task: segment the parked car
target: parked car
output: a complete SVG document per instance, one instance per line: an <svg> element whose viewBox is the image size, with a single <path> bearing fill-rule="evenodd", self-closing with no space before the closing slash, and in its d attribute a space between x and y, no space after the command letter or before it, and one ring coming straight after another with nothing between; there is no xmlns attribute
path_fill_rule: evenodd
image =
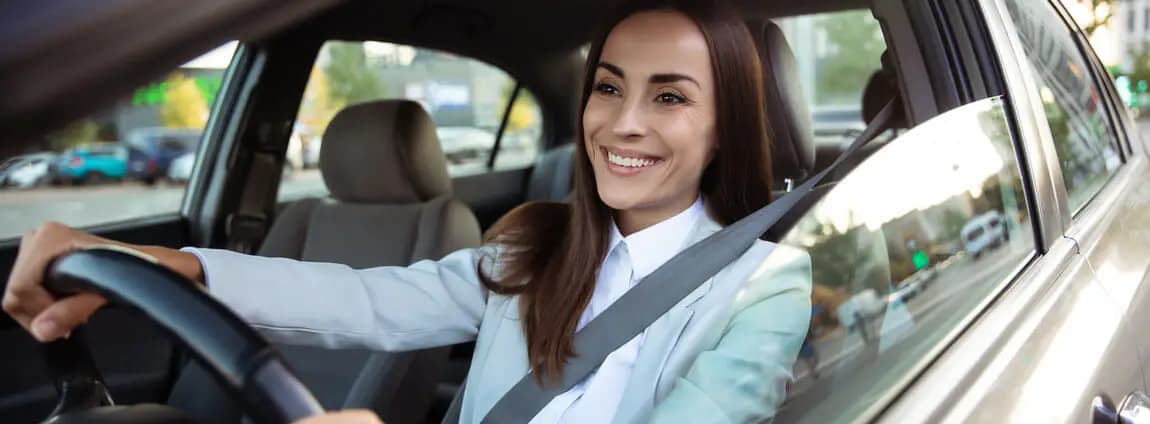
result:
<svg viewBox="0 0 1150 424"><path fill-rule="evenodd" d="M460 164L485 161L490 153L495 141L495 133L484 129L472 127L446 126L436 128L436 132L445 155L451 164Z"/></svg>
<svg viewBox="0 0 1150 424"><path fill-rule="evenodd" d="M819 172L804 156L814 138L805 101L788 93L830 80L841 97L879 99L886 109L863 124L895 136L850 158L858 164L816 187L795 211L797 222L766 236L779 243L810 256L811 284L850 299L837 318L860 333L835 328L806 343L823 360L808 380L791 384L773 415L745 419L783 423L1136 422L1146 416L1150 383L1150 197L1150 147L1123 106L1100 61L1062 2L1050 0L966 0L776 1L738 2L757 44L763 65L769 91L762 94L772 129L776 185ZM306 76L323 68L325 43L354 43L350 63L370 50L371 76L382 75L388 92L415 93L420 88L380 71L406 60L418 63L428 55L403 56L395 46L437 46L448 55L499 64L541 104L542 146L552 148L576 137L580 79L586 46L604 15L603 1L438 2L417 0L296 2L236 0L242 6L208 8L198 2L174 2L161 9L139 2L31 2L8 11L27 18L21 44L41 49L0 49L0 84L9 100L0 107L0 140L6 150L24 149L31 138L109 103L216 43L242 39L208 122L202 184L190 185L181 207L117 221L82 224L103 237L157 245L220 247L369 268L393 253L395 266L416 258L409 245L396 242L425 236L439 221L465 221L476 234L525 201L536 200L530 187L570 176L572 154L545 156L528 168L414 182L420 189L394 190L406 182L345 179L342 193L300 203L276 203L276 168L250 179L256 155L284 151L307 90ZM77 413L148 416L161 410L210 415L204 422L233 421L210 414L248 390L288 387L284 409L306 407L309 388L328 409L370 407L390 422L437 422L468 372L493 373L470 366L471 354L490 346L452 346L427 362L394 361L396 352L273 345L259 352L283 357L302 384L266 383L265 375L295 382L288 371L248 374L226 358L192 363L230 366L215 380L185 364L187 355L217 355L256 330L236 324L216 333L199 324L226 321L221 304L189 318L185 305L157 293L149 320L124 307L103 309L87 326L87 343L119 409L88 408ZM681 421L729 418L715 409L744 409L746 388L786 382L760 380L755 356L731 356L724 345L701 352L737 371L733 379L703 382L644 372L648 360L703 373L676 347L707 334L677 332L701 316L695 305L715 299L710 292L678 306L649 329L629 386L657 387L656 393L687 394ZM0 421L41 422L60 402L58 373L92 363L76 360L48 369L42 348L6 317L0 320ZM937 274L911 303L886 303L893 277L912 270L906 239L963 248L936 266ZM796 323L736 321L716 333L771 325L770 335L795 334L789 344L751 334L737 341L773 356L797 353L808 323L800 295ZM990 210L1001 214L1011 240L976 262L963 242L962 227ZM425 211L428 197L450 194L475 213L465 220ZM868 79L867 73L892 80L887 92L855 93L837 82ZM388 140L396 126L367 121L361 140ZM347 316L372 317L371 299L347 303ZM775 288L747 284L729 294L738 301ZM197 333L176 343L152 321ZM16 261L17 241L0 243L0 265ZM388 176L364 164L339 170L347 175ZM621 404L649 412L659 400L648 397ZM75 404L69 395L61 405L97 405L107 399L90 396ZM268 401L248 400L249 411L275 410ZM864 42L853 51L836 48L844 37ZM840 66L839 60L856 56L873 66ZM451 100L476 97L483 93L456 89ZM92 37L92 28L117 28L107 37ZM457 334L474 334L474 320L457 327ZM383 207L372 203L376 197L401 198ZM432 325L437 314L421 309L416 312ZM258 233L269 225L276 237L259 240ZM837 69L850 75L819 75L819 69ZM250 291L266 290L254 274ZM862 315L872 315L871 326L857 326ZM82 203L79 197L60 202L62 208ZM398 209L405 219L379 218ZM808 289L797 280L787 294ZM480 393L488 406L499 394ZM180 25L154 25L177 16ZM308 333L304 325L279 332Z"/></svg>
<svg viewBox="0 0 1150 424"><path fill-rule="evenodd" d="M118 144L93 144L67 150L58 157L56 168L56 176L57 182L68 184L93 184L111 180L119 181L124 179L127 175L127 167L128 149Z"/></svg>
<svg viewBox="0 0 1150 424"><path fill-rule="evenodd" d="M13 157L0 164L0 187L27 188L36 187L50 183L54 180L56 153L35 153Z"/></svg>
<svg viewBox="0 0 1150 424"><path fill-rule="evenodd" d="M188 153L194 153L202 135L202 131L195 129L180 129L157 127L150 128L138 128L130 130L127 135L124 143L129 149L129 177L150 184L155 183L158 179L168 175L168 170L174 160Z"/></svg>
<svg viewBox="0 0 1150 424"><path fill-rule="evenodd" d="M1006 227L1006 222L1002 214L996 211L992 211L975 217L963 226L961 233L965 251L975 259L979 259L984 253L1002 246L1008 239L1008 231Z"/></svg>
<svg viewBox="0 0 1150 424"><path fill-rule="evenodd" d="M195 153L187 153L173 160L169 166L167 175L168 179L174 182L181 183L187 182L190 178L195 161L196 155Z"/></svg>

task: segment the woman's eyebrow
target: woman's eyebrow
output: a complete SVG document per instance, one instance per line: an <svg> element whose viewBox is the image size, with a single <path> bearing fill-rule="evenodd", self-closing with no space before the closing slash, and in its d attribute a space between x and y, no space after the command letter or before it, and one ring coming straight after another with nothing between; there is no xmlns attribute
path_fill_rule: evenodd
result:
<svg viewBox="0 0 1150 424"><path fill-rule="evenodd" d="M685 74L673 73L661 73L652 75L649 79L649 83L656 84L663 84L672 83L680 81L688 81L701 88L700 84L693 78ZM597 67L602 68L621 78L625 78L625 72L619 67L611 63L602 61L597 64Z"/></svg>
<svg viewBox="0 0 1150 424"><path fill-rule="evenodd" d="M624 78L624 74L623 70L619 67L615 65L608 62L599 62L596 66L606 70L614 74L620 78Z"/></svg>
<svg viewBox="0 0 1150 424"><path fill-rule="evenodd" d="M688 81L695 84L696 86L701 88L700 84L694 79L687 75L674 73L666 73L662 74L654 74L649 78L649 82L655 84L663 84L672 83L680 81Z"/></svg>

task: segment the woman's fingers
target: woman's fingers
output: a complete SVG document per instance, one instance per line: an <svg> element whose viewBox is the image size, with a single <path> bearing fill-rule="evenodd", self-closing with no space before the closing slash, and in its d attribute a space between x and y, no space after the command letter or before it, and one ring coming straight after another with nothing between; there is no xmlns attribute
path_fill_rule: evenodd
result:
<svg viewBox="0 0 1150 424"><path fill-rule="evenodd" d="M72 296L59 300L42 311L33 321L31 327L33 336L41 342L48 342L67 335L78 326L85 322L101 307L106 303L105 299L95 294L86 293Z"/></svg>
<svg viewBox="0 0 1150 424"><path fill-rule="evenodd" d="M61 243L60 224L48 223L33 231L26 234L21 241L20 249L7 284L3 301L3 309L25 328L31 331L30 327L32 319L54 302L54 298L42 287L43 275L48 263L62 252L71 243Z"/></svg>
<svg viewBox="0 0 1150 424"><path fill-rule="evenodd" d="M332 412L298 421L294 424L382 424L382 422L373 412L366 410L346 410L344 411Z"/></svg>
<svg viewBox="0 0 1150 424"><path fill-rule="evenodd" d="M3 309L40 341L50 341L68 333L77 325L85 321L104 302L94 295L80 296L76 299L59 302L43 288L43 279L48 265L57 257L84 246L111 242L70 228L61 224L50 222L26 234L22 239L18 255L7 283L2 303ZM47 310L52 310L51 316L39 317Z"/></svg>

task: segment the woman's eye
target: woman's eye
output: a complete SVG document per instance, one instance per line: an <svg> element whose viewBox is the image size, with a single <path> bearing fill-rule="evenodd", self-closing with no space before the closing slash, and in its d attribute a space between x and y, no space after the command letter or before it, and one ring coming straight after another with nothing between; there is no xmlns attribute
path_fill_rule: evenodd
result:
<svg viewBox="0 0 1150 424"><path fill-rule="evenodd" d="M617 87L607 83L599 83L594 86L595 91L603 94L612 95L618 95L619 91Z"/></svg>
<svg viewBox="0 0 1150 424"><path fill-rule="evenodd" d="M661 93L657 95L655 100L660 103L671 104L681 104L686 103L686 99L679 95L672 93Z"/></svg>

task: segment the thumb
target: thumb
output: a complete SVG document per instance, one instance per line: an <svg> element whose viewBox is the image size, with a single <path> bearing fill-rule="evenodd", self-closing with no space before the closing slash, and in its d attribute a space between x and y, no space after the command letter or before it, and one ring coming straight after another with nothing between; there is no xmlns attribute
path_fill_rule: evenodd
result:
<svg viewBox="0 0 1150 424"><path fill-rule="evenodd" d="M74 329L85 322L94 312L106 303L105 299L95 294L85 293L64 298L54 303L40 313L32 322L31 328L33 336L41 342L48 342L67 335Z"/></svg>

